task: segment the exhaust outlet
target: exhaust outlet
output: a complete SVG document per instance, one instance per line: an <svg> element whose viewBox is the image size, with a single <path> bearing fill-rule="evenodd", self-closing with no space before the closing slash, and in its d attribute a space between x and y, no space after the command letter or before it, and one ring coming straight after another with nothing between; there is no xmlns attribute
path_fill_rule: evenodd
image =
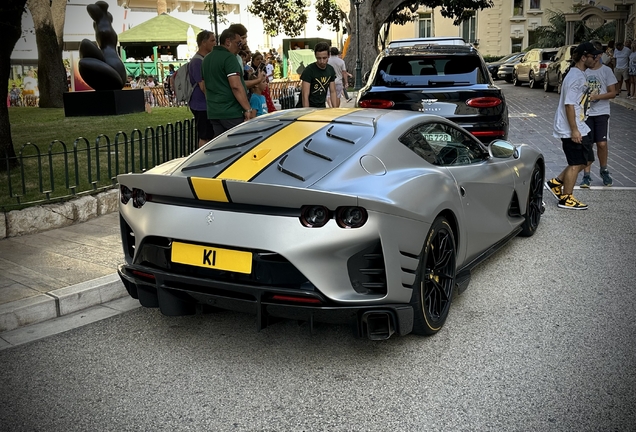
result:
<svg viewBox="0 0 636 432"><path fill-rule="evenodd" d="M395 331L395 327L394 318L391 312L385 311L374 311L372 312L365 312L361 317L363 335L365 332L369 340L387 340Z"/></svg>

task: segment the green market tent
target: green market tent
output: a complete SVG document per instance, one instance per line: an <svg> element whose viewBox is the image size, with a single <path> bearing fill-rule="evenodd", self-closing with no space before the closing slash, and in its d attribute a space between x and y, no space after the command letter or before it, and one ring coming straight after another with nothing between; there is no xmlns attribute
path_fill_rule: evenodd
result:
<svg viewBox="0 0 636 432"><path fill-rule="evenodd" d="M167 54L177 55L176 46L187 43L187 32L189 27L192 27L195 35L202 30L198 27L164 13L155 17L124 32L118 35L119 44L124 51L126 57L144 58L153 54L153 47L158 46L158 55Z"/></svg>
<svg viewBox="0 0 636 432"><path fill-rule="evenodd" d="M196 35L202 30L199 27L195 26L164 13L153 18L126 31L121 33L118 37L120 45L124 47L133 44L170 45L185 44L188 27L192 26Z"/></svg>

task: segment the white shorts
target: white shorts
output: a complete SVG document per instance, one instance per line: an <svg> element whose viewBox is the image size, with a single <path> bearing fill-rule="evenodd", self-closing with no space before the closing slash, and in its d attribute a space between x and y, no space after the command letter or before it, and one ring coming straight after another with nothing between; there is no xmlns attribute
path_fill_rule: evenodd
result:
<svg viewBox="0 0 636 432"><path fill-rule="evenodd" d="M336 94L338 99L340 99L343 93L343 84L341 83L337 83L335 84L336 90ZM327 93L327 99L329 99L330 95L330 90L328 90Z"/></svg>

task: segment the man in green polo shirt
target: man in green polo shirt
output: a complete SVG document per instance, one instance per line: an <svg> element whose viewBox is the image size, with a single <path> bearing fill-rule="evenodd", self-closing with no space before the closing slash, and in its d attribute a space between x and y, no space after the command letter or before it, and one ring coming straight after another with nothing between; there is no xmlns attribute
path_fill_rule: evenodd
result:
<svg viewBox="0 0 636 432"><path fill-rule="evenodd" d="M226 30L221 33L219 40L220 45L215 46L212 51L205 58L202 65L202 72L206 90L207 114L213 128L215 137L245 121L256 116L247 98L247 90L243 78L243 71L236 60L236 56L241 48L241 36L230 30Z"/></svg>

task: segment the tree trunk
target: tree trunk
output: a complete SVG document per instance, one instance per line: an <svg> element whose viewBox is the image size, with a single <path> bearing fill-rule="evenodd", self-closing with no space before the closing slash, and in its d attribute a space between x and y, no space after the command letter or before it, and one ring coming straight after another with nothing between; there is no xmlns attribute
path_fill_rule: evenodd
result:
<svg viewBox="0 0 636 432"><path fill-rule="evenodd" d="M21 24L22 16L25 10L26 0L4 0L0 5L0 40L5 41L0 44L0 171L5 171L7 167L7 159L11 167L17 166L17 161L14 146L12 140L8 109L6 103L8 95L8 82L11 68L10 61L11 55L16 43L21 35Z"/></svg>
<svg viewBox="0 0 636 432"><path fill-rule="evenodd" d="M63 108L63 94L67 89L67 82L65 69L63 65L61 52L54 26L51 8L49 0L27 0L27 5L32 14L35 28L36 42L38 50L38 87L40 95L39 104L40 108Z"/></svg>
<svg viewBox="0 0 636 432"><path fill-rule="evenodd" d="M367 0L359 5L359 15L360 21L359 25L361 74L363 76L370 71L378 54L378 38L381 27L393 10L399 6L405 0ZM350 0L351 9L349 15L349 22L351 23L350 34L351 39L345 60L347 69L355 78L356 74L356 67L358 39L355 2Z"/></svg>
<svg viewBox="0 0 636 432"><path fill-rule="evenodd" d="M51 9L52 19L60 52L62 54L64 41L63 42L64 32L65 17L67 2L69 0L52 0L51 5Z"/></svg>

